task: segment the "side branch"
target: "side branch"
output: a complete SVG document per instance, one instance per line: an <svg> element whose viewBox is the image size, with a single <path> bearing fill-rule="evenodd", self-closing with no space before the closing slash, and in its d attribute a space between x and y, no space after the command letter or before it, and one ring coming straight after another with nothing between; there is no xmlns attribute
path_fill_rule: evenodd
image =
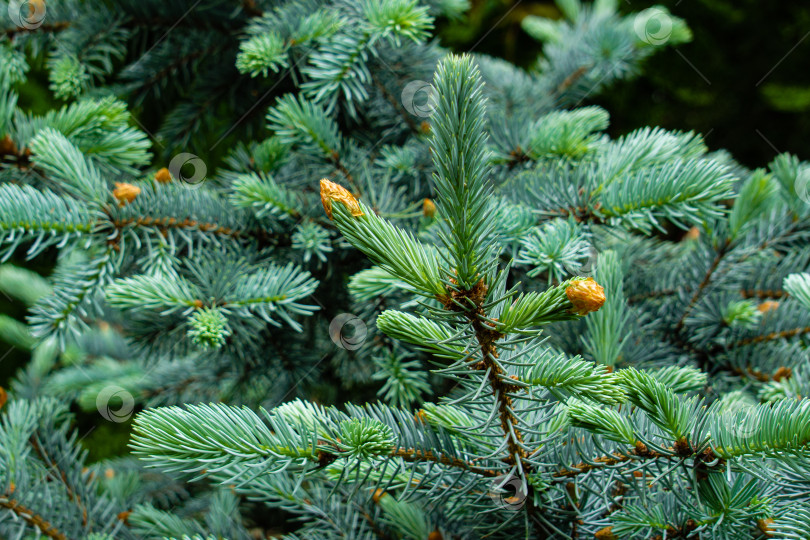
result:
<svg viewBox="0 0 810 540"><path fill-rule="evenodd" d="M601 456L589 462L580 463L567 470L558 471L552 475L555 478L571 478L587 472L636 460L643 459L648 459L671 458L671 456L650 450L643 444L638 442L635 448L625 454L619 453L615 453L609 456Z"/></svg>
<svg viewBox="0 0 810 540"><path fill-rule="evenodd" d="M779 367L776 371L771 374L767 374L753 368L752 367L742 368L735 366L728 366L726 369L737 375L755 379L761 382L769 382L773 381L777 382L792 377L792 369L788 367L784 366Z"/></svg>
<svg viewBox="0 0 810 540"><path fill-rule="evenodd" d="M697 303L706 287L708 286L714 273L725 256L729 245L728 240L722 247L721 247L698 288L695 292L687 306L682 316L675 327L675 332L678 333L683 329L686 319Z"/></svg>
<svg viewBox="0 0 810 540"><path fill-rule="evenodd" d="M396 110L399 115L406 123L413 133L422 133L418 126L409 113L405 110L400 101L395 98L372 72L372 79L375 85L389 104Z"/></svg>
<svg viewBox="0 0 810 540"><path fill-rule="evenodd" d="M8 494L0 495L0 508L6 508L28 524L38 529L40 533L49 538L56 540L67 540L67 537L58 530L46 520L37 514L32 510L22 505Z"/></svg>
<svg viewBox="0 0 810 540"><path fill-rule="evenodd" d="M602 218L586 207L566 207L543 212L549 215L549 219L573 217L577 223L587 222L597 224L603 224L604 220ZM596 211L600 207L597 202Z"/></svg>
<svg viewBox="0 0 810 540"><path fill-rule="evenodd" d="M642 301L655 298L659 298L667 296L671 296L679 292L675 289L663 289L665 290L652 291L647 293L639 294L631 296L627 299L628 304L633 304L638 303Z"/></svg>
<svg viewBox="0 0 810 540"><path fill-rule="evenodd" d="M351 185L354 191L355 196L360 197L362 193L351 174L340 158L339 152L332 150L329 160L338 172L342 174Z"/></svg>
<svg viewBox="0 0 810 540"><path fill-rule="evenodd" d="M2 31L7 38L12 39L17 36L35 33L41 33L60 32L65 30L71 26L71 23L66 21L62 21L60 22L43 24L35 28L28 29L30 28L21 27L9 28Z"/></svg>
<svg viewBox="0 0 810 540"><path fill-rule="evenodd" d="M729 345L728 348L732 349L748 345L782 339L788 339L795 336L810 333L810 327L803 327L777 332L772 332L768 334L751 337L740 340Z"/></svg>
<svg viewBox="0 0 810 540"><path fill-rule="evenodd" d="M785 297L788 295L786 291L782 290L742 290L741 293L744 299L750 299L755 298L762 299L780 299Z"/></svg>
<svg viewBox="0 0 810 540"><path fill-rule="evenodd" d="M221 235L230 236L236 238L241 237L241 231L219 226L217 224L201 222L187 218L181 221L174 218L162 218L140 217L112 221L113 225L118 229L122 229L127 226L131 225L144 226L153 226L161 229L182 228L195 228L202 232L210 232Z"/></svg>
<svg viewBox="0 0 810 540"><path fill-rule="evenodd" d="M154 85L159 81L166 78L177 71L182 66L200 58L204 58L210 55L218 49L220 45L214 45L201 50L195 51L179 57L177 58L168 65L164 67L151 77L145 81L142 87L150 87Z"/></svg>
<svg viewBox="0 0 810 540"><path fill-rule="evenodd" d="M30 441L35 452L46 465L49 470L53 472L53 476L63 484L68 495L76 504L82 512L82 523L85 527L88 522L88 512L85 505L79 496L70 484L64 471L59 468L58 463L51 458L39 443L34 435Z"/></svg>
<svg viewBox="0 0 810 540"><path fill-rule="evenodd" d="M391 453L391 456L402 458L404 461L414 463L429 461L461 469L486 477L496 477L501 474L493 470L477 467L466 461L458 458L453 458L445 456L438 456L429 451L425 451L411 448L398 448Z"/></svg>

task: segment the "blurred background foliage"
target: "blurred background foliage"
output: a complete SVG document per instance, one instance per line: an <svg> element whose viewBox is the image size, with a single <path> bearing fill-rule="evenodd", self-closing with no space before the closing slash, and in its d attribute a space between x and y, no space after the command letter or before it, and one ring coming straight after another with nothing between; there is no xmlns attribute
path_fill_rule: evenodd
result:
<svg viewBox="0 0 810 540"><path fill-rule="evenodd" d="M764 2L760 0L617 0L623 12L639 11L656 4L666 6L671 13L686 20L694 35L692 42L666 49L648 59L640 77L613 85L592 101L606 108L611 114L610 134L616 136L646 125L704 133L711 149L727 149L740 162L749 167L765 166L777 153L790 152L805 160L810 156L810 2ZM443 44L457 50L470 50L502 57L522 66L530 67L541 52L541 46L522 30L520 22L526 15L561 16L553 2L518 0L471 0L472 7L465 22L446 22L439 27Z"/></svg>
<svg viewBox="0 0 810 540"><path fill-rule="evenodd" d="M664 50L648 59L640 77L614 85L589 101L607 108L611 115L610 134L615 137L647 125L703 133L711 149L727 149L741 163L752 168L766 165L777 153L790 152L809 160L808 142L810 131L810 2L774 3L757 0L619 0L621 11L638 11L656 4L664 5L675 15L685 19L693 31L694 41ZM471 8L465 20L438 21L437 29L442 45L458 51L472 51L501 57L529 69L542 53L542 46L520 27L527 14L555 18L562 16L553 1L507 0L470 0ZM19 89L21 107L38 114L63 105L50 91L42 59L32 64L27 83ZM94 418L79 415L79 422L86 421L84 446L92 449L91 459L123 452L127 440L128 424L109 425L105 430L95 430ZM28 360L28 354L0 342L0 386L5 386L16 370ZM9 261L47 275L53 266L53 253L29 262L18 256ZM23 320L26 315L25 307L0 294L0 314ZM157 123L148 110L134 108L137 117L147 128ZM223 144L219 156L208 156L209 162L220 162L228 145Z"/></svg>

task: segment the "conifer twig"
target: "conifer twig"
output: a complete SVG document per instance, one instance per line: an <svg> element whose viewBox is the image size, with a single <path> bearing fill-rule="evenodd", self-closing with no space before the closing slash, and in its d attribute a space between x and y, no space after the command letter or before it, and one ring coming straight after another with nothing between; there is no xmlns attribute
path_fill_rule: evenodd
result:
<svg viewBox="0 0 810 540"><path fill-rule="evenodd" d="M377 76L376 77L372 71L372 80L382 95L391 105L405 122L413 133L419 133L421 132L418 126L409 113L404 108L401 102L394 97L382 83Z"/></svg>
<svg viewBox="0 0 810 540"><path fill-rule="evenodd" d="M484 477L497 477L500 473L494 470L481 468L461 459L444 456L438 456L431 452L410 448L398 448L393 451L391 455L402 459L409 462L421 462L428 461L466 470Z"/></svg>
<svg viewBox="0 0 810 540"><path fill-rule="evenodd" d="M17 36L23 34L28 34L38 32L44 33L53 32L60 32L66 30L71 27L71 23L68 21L61 21L53 23L44 23L35 28L18 27L12 28L8 28L2 31L8 39L12 39Z"/></svg>
<svg viewBox="0 0 810 540"><path fill-rule="evenodd" d="M726 348L733 349L748 345L782 339L788 339L803 334L810 333L810 326L808 327L801 327L750 337L732 343Z"/></svg>
<svg viewBox="0 0 810 540"><path fill-rule="evenodd" d="M51 459L47 452L44 450L37 440L36 435L32 435L30 442L35 451L40 458L48 467L49 471L53 472L58 480L63 484L68 495L74 501L81 511L82 515L82 523L85 527L88 523L88 512L86 507L79 496L75 491L68 481L66 473L58 467L58 463Z"/></svg>
<svg viewBox="0 0 810 540"><path fill-rule="evenodd" d="M30 509L22 505L16 500L11 498L9 494L0 496L0 506L9 510L19 517L28 524L34 527L47 537L56 540L68 540L66 536L58 530L45 519Z"/></svg>
<svg viewBox="0 0 810 540"><path fill-rule="evenodd" d="M785 290L765 290L749 289L745 289L741 291L741 296L746 299L751 299L755 298L760 299L778 299L785 298L788 294Z"/></svg>
<svg viewBox="0 0 810 540"><path fill-rule="evenodd" d="M725 256L730 243L728 239L718 251L716 256L706 273L703 279L687 305L675 328L675 333L680 333L684 326L686 319L700 298L704 290L709 284L714 273Z"/></svg>

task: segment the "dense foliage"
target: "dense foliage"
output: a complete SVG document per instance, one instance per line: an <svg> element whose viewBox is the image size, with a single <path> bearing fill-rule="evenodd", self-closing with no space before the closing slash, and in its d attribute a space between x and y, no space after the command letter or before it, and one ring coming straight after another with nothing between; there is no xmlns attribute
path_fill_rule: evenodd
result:
<svg viewBox="0 0 810 540"><path fill-rule="evenodd" d="M660 7L621 16L611 0L560 0L561 20L529 18L524 29L545 44L543 58L529 71L485 55L453 55L430 39L435 19L463 17L464 0L328 0L167 2L106 3L10 1L15 25L0 42L0 236L3 256L57 254L56 270L46 279L9 263L0 267L0 288L31 307L27 324L0 318L2 337L33 355L3 396L0 430L0 535L19 538L308 538L805 538L810 527L807 335L810 331L810 165L783 154L765 168L748 171L725 152L709 153L700 135L649 127L611 140L608 111L582 102L616 80L633 76L648 55L691 38L686 24ZM89 464L73 423L76 411L92 412L100 426L132 421L129 454ZM67 100L66 106L39 116L17 107L17 88L43 58L54 94ZM144 107L162 126L154 136L130 112Z"/></svg>

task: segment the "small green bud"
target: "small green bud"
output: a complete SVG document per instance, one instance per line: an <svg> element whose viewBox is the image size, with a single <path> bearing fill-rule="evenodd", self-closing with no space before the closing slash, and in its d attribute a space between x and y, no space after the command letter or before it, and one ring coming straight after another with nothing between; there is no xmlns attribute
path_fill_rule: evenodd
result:
<svg viewBox="0 0 810 540"><path fill-rule="evenodd" d="M205 349L216 349L220 348L225 344L227 337L232 334L226 318L219 310L210 308L205 308L195 311L188 321L189 327L187 334L195 344Z"/></svg>

